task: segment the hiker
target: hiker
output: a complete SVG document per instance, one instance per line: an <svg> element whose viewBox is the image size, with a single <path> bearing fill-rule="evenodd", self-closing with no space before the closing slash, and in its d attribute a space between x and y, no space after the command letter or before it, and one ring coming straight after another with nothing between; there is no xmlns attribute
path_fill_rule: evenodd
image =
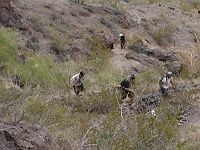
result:
<svg viewBox="0 0 200 150"><path fill-rule="evenodd" d="M135 77L136 76L132 75L127 77L120 83L122 91L121 95L121 99L123 100L126 99L127 95L130 99L131 97L131 102L130 103L134 102L133 101L134 95L133 89L131 89L132 85L135 84Z"/></svg>
<svg viewBox="0 0 200 150"><path fill-rule="evenodd" d="M80 73L73 76L71 80L72 80L73 84L74 91L76 95L79 95L80 92L84 90L84 86L83 82L85 73L82 71Z"/></svg>
<svg viewBox="0 0 200 150"><path fill-rule="evenodd" d="M168 90L170 82L173 86L173 83L172 72L170 71L168 72L167 73L160 81L160 87L161 91L164 96L168 96Z"/></svg>
<svg viewBox="0 0 200 150"><path fill-rule="evenodd" d="M122 34L118 35L120 36L121 45L121 49L125 48L125 36Z"/></svg>

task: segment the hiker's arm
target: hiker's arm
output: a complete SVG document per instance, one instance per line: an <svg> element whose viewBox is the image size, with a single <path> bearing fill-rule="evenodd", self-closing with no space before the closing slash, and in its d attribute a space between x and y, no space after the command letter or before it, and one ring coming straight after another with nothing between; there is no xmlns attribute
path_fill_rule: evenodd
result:
<svg viewBox="0 0 200 150"><path fill-rule="evenodd" d="M131 92L134 93L133 89L129 88L122 87L123 89Z"/></svg>
<svg viewBox="0 0 200 150"><path fill-rule="evenodd" d="M74 83L73 86L76 93L77 91L77 86L76 85L79 80L79 78L77 78Z"/></svg>
<svg viewBox="0 0 200 150"><path fill-rule="evenodd" d="M174 85L173 80L174 79L170 80L170 82L172 85L173 86Z"/></svg>

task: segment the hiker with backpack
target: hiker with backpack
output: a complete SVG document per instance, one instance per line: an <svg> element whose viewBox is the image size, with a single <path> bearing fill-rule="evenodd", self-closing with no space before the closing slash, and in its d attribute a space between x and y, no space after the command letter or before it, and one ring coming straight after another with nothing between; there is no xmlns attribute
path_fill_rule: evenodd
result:
<svg viewBox="0 0 200 150"><path fill-rule="evenodd" d="M71 79L73 83L73 85L74 91L76 95L79 95L80 92L84 90L84 84L83 83L85 72L81 71L81 72L73 76Z"/></svg>
<svg viewBox="0 0 200 150"><path fill-rule="evenodd" d="M125 40L126 42L124 34L120 34L119 36L120 36L121 45L121 49L124 49L125 47Z"/></svg>
<svg viewBox="0 0 200 150"><path fill-rule="evenodd" d="M122 91L121 95L121 99L124 100L125 100L127 96L131 99L131 102L130 103L134 102L133 101L134 95L135 97L132 87L132 85L135 84L135 78L134 74L132 75L127 77L120 83Z"/></svg>
<svg viewBox="0 0 200 150"><path fill-rule="evenodd" d="M173 84L172 72L170 71L168 72L167 73L162 79L161 78L159 85L160 83L160 88L162 93L164 96L168 96L168 89L171 82L172 86Z"/></svg>

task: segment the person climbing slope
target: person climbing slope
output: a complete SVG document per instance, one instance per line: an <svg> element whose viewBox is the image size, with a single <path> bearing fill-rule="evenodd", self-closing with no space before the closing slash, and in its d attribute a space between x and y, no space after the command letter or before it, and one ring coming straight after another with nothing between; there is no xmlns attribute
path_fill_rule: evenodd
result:
<svg viewBox="0 0 200 150"><path fill-rule="evenodd" d="M133 103L134 93L132 87L133 84L135 84L135 76L134 74L132 75L127 77L120 83L122 91L121 94L121 99L123 100L127 98L127 96L132 100L130 100L131 102L129 103Z"/></svg>
<svg viewBox="0 0 200 150"><path fill-rule="evenodd" d="M72 83L73 81L73 86L75 94L78 95L79 95L80 92L84 90L84 84L83 83L85 72L81 71L81 72L75 75L71 78Z"/></svg>
<svg viewBox="0 0 200 150"><path fill-rule="evenodd" d="M124 34L123 34L118 35L120 36L121 45L121 49L124 49L125 48L125 44L126 40Z"/></svg>
<svg viewBox="0 0 200 150"><path fill-rule="evenodd" d="M168 93L168 89L171 82L172 86L173 84L172 72L170 71L168 71L166 75L161 79L159 83L160 87L160 89L162 93L164 96L168 96L169 94Z"/></svg>

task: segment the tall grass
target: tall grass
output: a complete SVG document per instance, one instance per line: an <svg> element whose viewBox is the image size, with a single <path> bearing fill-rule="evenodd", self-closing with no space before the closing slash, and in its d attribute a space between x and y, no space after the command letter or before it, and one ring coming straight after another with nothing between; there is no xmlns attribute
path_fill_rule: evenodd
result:
<svg viewBox="0 0 200 150"><path fill-rule="evenodd" d="M54 59L49 54L49 56L45 58L45 57L39 54L29 59L25 64L21 65L16 69L16 73L20 76L21 80L21 82L25 83L29 85L36 86L41 86L45 88L47 87L62 88L66 85L64 84L63 79L63 72L56 68L56 63L54 63Z"/></svg>
<svg viewBox="0 0 200 150"><path fill-rule="evenodd" d="M7 30L0 30L0 63L1 65L5 65L5 67L4 72L8 71L9 72L11 67L15 66L15 62L17 61L18 53L18 49L17 49L18 47L15 41L14 40L15 36L16 37L17 32L10 30L11 31Z"/></svg>
<svg viewBox="0 0 200 150"><path fill-rule="evenodd" d="M180 4L180 8L185 11L191 11L195 9L200 9L200 4L199 0L185 0L181 3Z"/></svg>

